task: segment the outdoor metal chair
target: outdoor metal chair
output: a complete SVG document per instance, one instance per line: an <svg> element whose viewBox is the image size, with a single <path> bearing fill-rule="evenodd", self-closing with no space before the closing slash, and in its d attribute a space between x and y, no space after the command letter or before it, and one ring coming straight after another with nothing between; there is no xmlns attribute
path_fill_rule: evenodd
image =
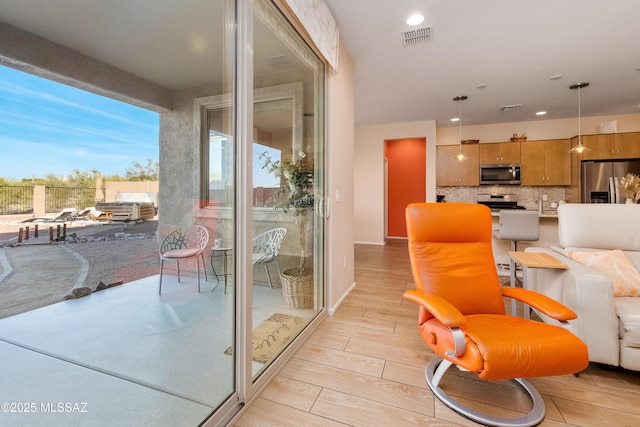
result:
<svg viewBox="0 0 640 427"><path fill-rule="evenodd" d="M201 259L206 281L207 276L204 258L204 251L207 246L209 239L209 233L205 227L198 225L192 225L175 230L163 239L159 249L159 253L161 264L161 271L159 285L159 294L161 294L162 285L163 267L165 261L172 261L176 263L178 282L180 282L180 271L179 262L186 259L195 258L197 267L197 274L198 290L200 293L200 261Z"/></svg>
<svg viewBox="0 0 640 427"><path fill-rule="evenodd" d="M274 287L269 273L268 264L274 261L279 275L281 274L278 262L278 256L281 245L286 234L287 230L283 228L274 228L256 236L253 240L253 255L252 259L253 265L260 264L264 265L270 289Z"/></svg>

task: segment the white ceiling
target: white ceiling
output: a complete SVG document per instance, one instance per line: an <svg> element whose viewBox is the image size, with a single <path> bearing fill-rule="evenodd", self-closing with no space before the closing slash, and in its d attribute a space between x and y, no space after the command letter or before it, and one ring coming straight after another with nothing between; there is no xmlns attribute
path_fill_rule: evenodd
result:
<svg viewBox="0 0 640 427"><path fill-rule="evenodd" d="M451 99L458 94L470 97L462 104L464 125L536 120L535 111L549 111L542 119L575 117L577 113L577 93L568 88L574 83L591 82L582 93L582 116L640 113L640 0L634 0L474 0L325 0L338 21L341 37L356 65L356 124L361 125L435 119L438 126L454 125L449 119L458 115L458 104ZM219 69L213 60L221 55L212 39L222 36L220 0L109 0L0 0L0 20L34 33L171 89L195 86L210 81L213 71ZM401 32L410 28L404 22L415 11L423 12L427 20L420 26L433 26L433 39L430 43L409 47L402 47ZM499 112L501 105L523 104L517 111ZM265 29L258 25L256 39L263 39L259 32ZM564 76L558 80L549 79L558 73Z"/></svg>
<svg viewBox="0 0 640 427"><path fill-rule="evenodd" d="M568 89L574 83L589 82L590 86L581 90L583 116L640 113L640 1L636 0L466 0L325 0L338 22L341 38L355 63L356 105L356 124L363 125L436 119L438 126L458 125L449 121L458 114L458 104L451 98L464 94L470 98L462 103L464 125L567 118L577 116L577 91ZM412 12L421 12L427 20L417 27L432 26L432 42L410 47L402 47L401 32L411 28L404 22ZM517 111L500 112L500 106L522 104ZM549 113L541 118L534 114L543 109ZM563 75L560 80L549 80L552 75ZM482 84L487 85L483 90L475 87Z"/></svg>
<svg viewBox="0 0 640 427"><path fill-rule="evenodd" d="M220 67L215 67L215 60L223 56L221 39L223 34L223 1L217 0L111 0L107 1L95 0L0 0L0 20L170 89L179 89L196 86L211 82L212 73L220 73Z"/></svg>

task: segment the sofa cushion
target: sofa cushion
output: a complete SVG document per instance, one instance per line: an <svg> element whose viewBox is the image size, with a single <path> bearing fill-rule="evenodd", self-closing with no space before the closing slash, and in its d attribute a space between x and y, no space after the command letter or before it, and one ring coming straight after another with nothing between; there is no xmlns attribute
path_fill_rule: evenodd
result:
<svg viewBox="0 0 640 427"><path fill-rule="evenodd" d="M619 297L614 299L615 309L620 321L620 334L621 344L626 347L635 348L640 348L640 298L630 297Z"/></svg>
<svg viewBox="0 0 640 427"><path fill-rule="evenodd" d="M568 247L564 248L557 246L551 246L550 249L568 258L568 253L573 252L600 252L607 250L603 248L595 248L573 247ZM622 251L640 273L640 251L623 251Z"/></svg>
<svg viewBox="0 0 640 427"><path fill-rule="evenodd" d="M558 206L558 226L559 242L562 247L580 247L612 249L620 249L630 251L640 251L640 204L635 205L615 204L566 204Z"/></svg>
<svg viewBox="0 0 640 427"><path fill-rule="evenodd" d="M633 264L621 250L613 250L600 252L589 251L585 252L568 252L569 258L601 273L611 279L613 288L614 296L618 297L623 296L629 296L631 297L640 296L640 274Z"/></svg>
<svg viewBox="0 0 640 427"><path fill-rule="evenodd" d="M624 251L624 252L627 257L632 263L639 272L640 270L640 252L636 252Z"/></svg>

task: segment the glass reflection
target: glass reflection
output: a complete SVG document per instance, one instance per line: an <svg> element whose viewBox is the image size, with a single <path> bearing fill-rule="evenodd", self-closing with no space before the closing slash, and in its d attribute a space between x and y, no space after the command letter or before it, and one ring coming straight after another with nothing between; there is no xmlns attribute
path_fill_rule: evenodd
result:
<svg viewBox="0 0 640 427"><path fill-rule="evenodd" d="M252 320L253 324L253 375L255 379L296 336L323 306L323 219L319 208L323 195L323 137L322 133L323 101L323 65L268 0L259 0L254 3L254 108L253 123L254 163L253 167L254 187L253 230L254 235L253 302ZM276 234L279 229L279 235L270 242L272 263L260 262L265 250L261 240L265 234Z"/></svg>

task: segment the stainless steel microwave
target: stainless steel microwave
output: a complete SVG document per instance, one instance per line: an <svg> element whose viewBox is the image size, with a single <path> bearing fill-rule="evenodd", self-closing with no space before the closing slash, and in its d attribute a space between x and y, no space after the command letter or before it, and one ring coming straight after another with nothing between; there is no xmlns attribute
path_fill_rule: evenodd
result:
<svg viewBox="0 0 640 427"><path fill-rule="evenodd" d="M521 184L521 168L520 164L482 164L480 167L480 184L497 185L517 185Z"/></svg>

